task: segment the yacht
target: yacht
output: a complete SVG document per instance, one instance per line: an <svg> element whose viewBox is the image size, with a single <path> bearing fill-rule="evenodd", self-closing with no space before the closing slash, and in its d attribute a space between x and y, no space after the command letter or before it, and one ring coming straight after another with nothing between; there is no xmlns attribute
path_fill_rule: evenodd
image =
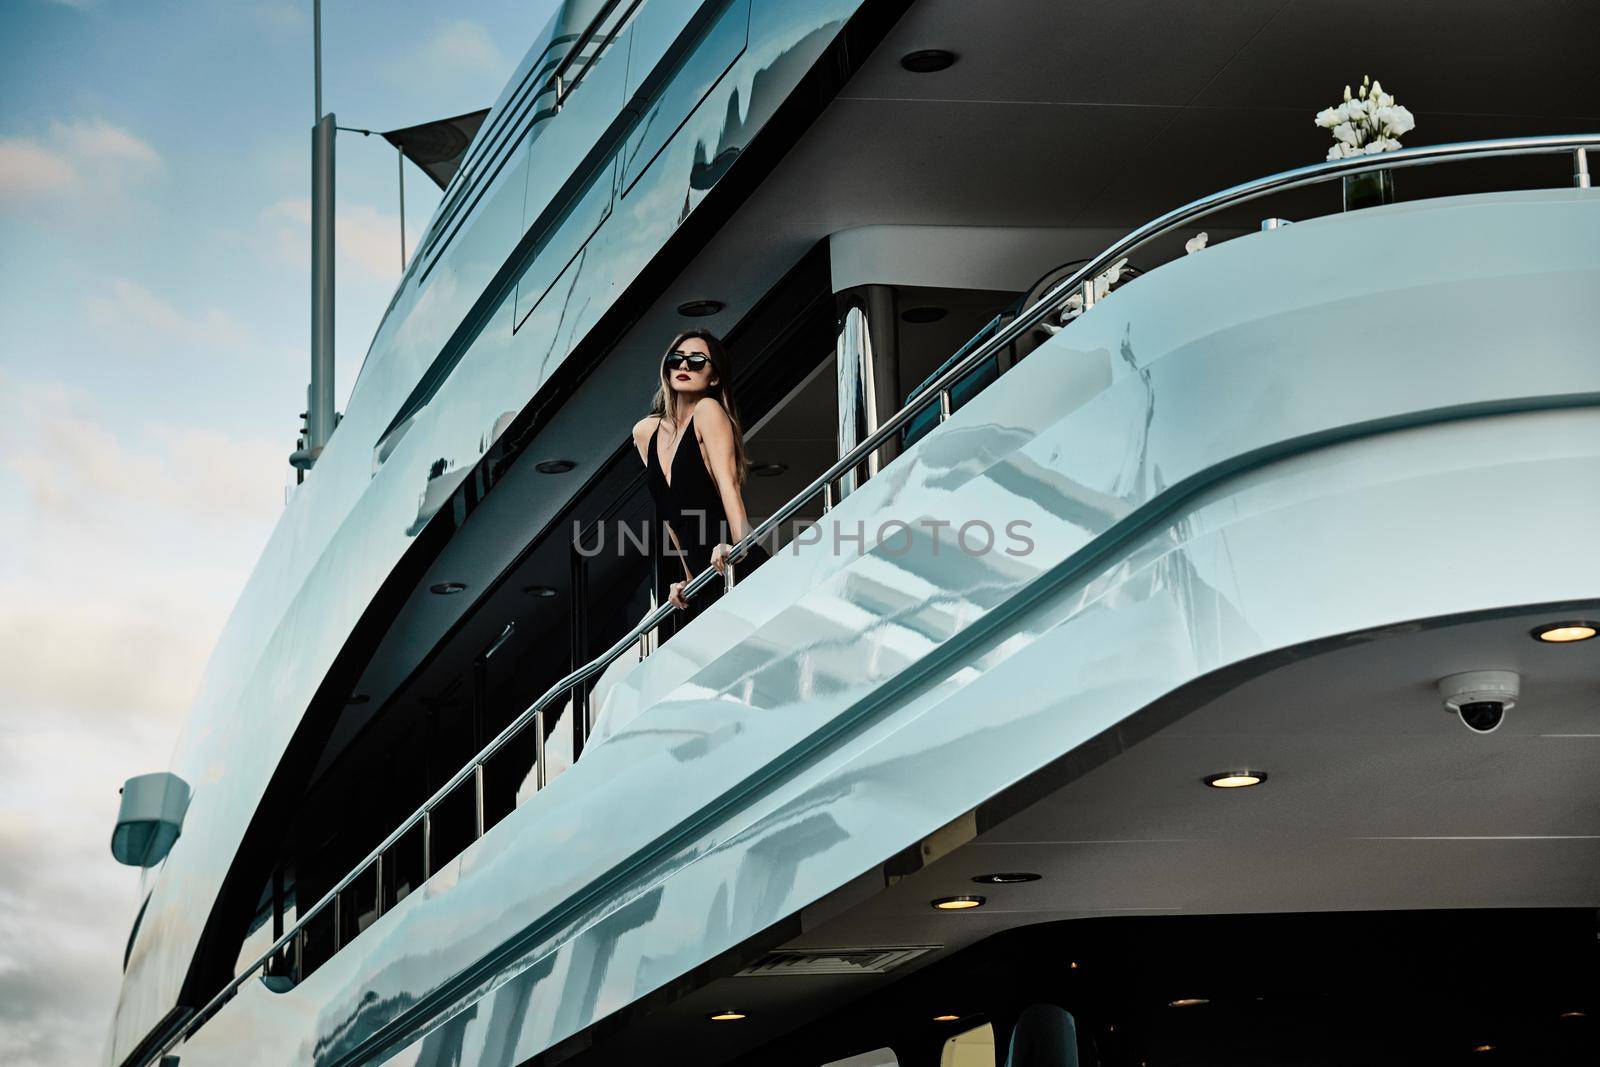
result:
<svg viewBox="0 0 1600 1067"><path fill-rule="evenodd" d="M147 872L103 1060L110 1066L652 1064L936 1067L1597 1062L1600 1050L1600 552L1600 198L1589 181L1600 145L1599 15L1587 0L1352 6L1314 1L564 0L490 108L408 148L445 187L338 416L313 393L291 498L219 639L169 767L126 783L112 852ZM650 518L648 487L628 430L647 410L667 342L689 325L711 328L729 345L752 466L744 494L769 560L696 576L689 597L721 595L685 626L661 598L658 556L619 534ZM1370 74L1417 116L1396 150L1343 157L1319 113Z"/></svg>

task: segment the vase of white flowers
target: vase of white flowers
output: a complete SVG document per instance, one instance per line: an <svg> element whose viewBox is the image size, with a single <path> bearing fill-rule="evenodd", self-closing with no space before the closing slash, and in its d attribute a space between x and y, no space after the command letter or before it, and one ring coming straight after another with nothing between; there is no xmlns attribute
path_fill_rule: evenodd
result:
<svg viewBox="0 0 1600 1067"><path fill-rule="evenodd" d="M1328 160L1375 154L1402 148L1398 138L1415 128L1415 118L1376 82L1364 77L1359 90L1353 93L1350 86L1345 86L1343 103L1319 112L1315 119L1317 125L1330 131L1335 139L1327 154ZM1343 177L1344 210L1394 202L1394 177L1390 170L1375 170Z"/></svg>

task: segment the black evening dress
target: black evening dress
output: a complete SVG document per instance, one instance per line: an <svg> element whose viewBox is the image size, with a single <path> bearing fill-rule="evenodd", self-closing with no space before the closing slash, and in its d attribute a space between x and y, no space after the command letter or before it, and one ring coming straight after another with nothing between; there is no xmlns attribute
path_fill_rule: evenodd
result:
<svg viewBox="0 0 1600 1067"><path fill-rule="evenodd" d="M647 451L647 481L655 506L659 534L655 540L660 557L658 599L665 604L670 584L696 576L711 565L711 552L718 543L732 543L731 531L718 487L703 458L692 415L683 430L672 460L670 472L663 472L658 453L659 421L652 430ZM676 632L722 595L725 586L719 579L690 599L688 609L675 613L669 631ZM769 556L759 544L734 566L736 582ZM667 536L664 528L669 528L675 537Z"/></svg>

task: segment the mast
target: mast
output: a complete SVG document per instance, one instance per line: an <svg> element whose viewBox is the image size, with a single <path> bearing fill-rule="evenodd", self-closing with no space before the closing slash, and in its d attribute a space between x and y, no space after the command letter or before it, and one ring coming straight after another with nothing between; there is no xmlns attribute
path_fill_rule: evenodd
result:
<svg viewBox="0 0 1600 1067"><path fill-rule="evenodd" d="M334 407L335 308L334 303L334 147L336 116L322 111L320 0L314 0L314 74L315 122L312 135L311 242L311 364L305 430L299 449L289 458L292 465L303 471L311 468L334 431L337 419Z"/></svg>

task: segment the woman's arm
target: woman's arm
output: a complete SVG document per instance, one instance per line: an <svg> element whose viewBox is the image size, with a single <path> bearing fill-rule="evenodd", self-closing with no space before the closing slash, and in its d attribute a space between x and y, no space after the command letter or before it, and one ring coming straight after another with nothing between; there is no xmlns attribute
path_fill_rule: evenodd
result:
<svg viewBox="0 0 1600 1067"><path fill-rule="evenodd" d="M636 423L632 430L632 439L643 463L648 464L648 444L651 434L655 433L657 421L654 417L647 416Z"/></svg>
<svg viewBox="0 0 1600 1067"><path fill-rule="evenodd" d="M744 538L751 530L743 500L738 477L733 425L724 408L715 399L705 398L698 403L694 419L700 440L704 447L709 470L717 486L730 528L728 536L735 542ZM720 572L725 554L713 552L713 560Z"/></svg>

